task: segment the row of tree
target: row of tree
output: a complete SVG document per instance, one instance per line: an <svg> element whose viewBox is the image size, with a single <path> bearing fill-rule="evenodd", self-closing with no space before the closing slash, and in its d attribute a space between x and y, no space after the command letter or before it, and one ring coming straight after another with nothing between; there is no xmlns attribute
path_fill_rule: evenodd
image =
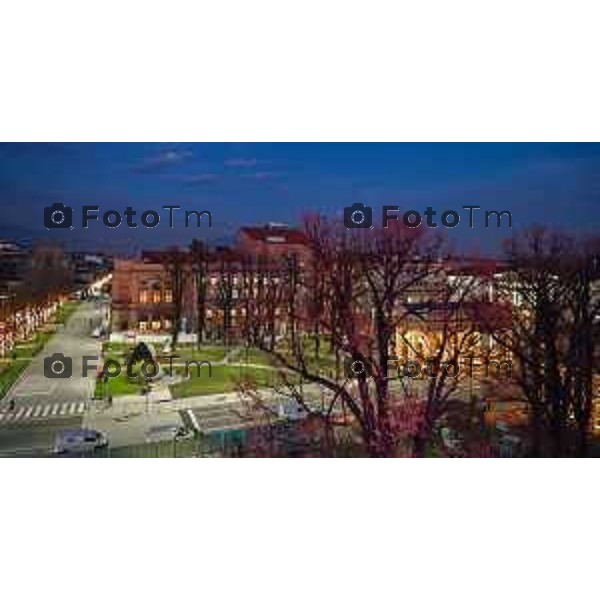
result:
<svg viewBox="0 0 600 600"><path fill-rule="evenodd" d="M293 398L313 420L320 423L328 453L334 453L342 432L371 456L423 455L431 449L444 447L444 431L462 421L455 416L463 412L462 451L468 454L482 454L482 411L488 401L496 399L499 386L528 407L527 452L536 455L587 455L593 411L600 313L600 246L589 239L585 242L537 229L509 242L503 262L449 258L445 240L423 229L406 228L400 224L387 229L350 231L322 217L311 217L304 222L309 251L302 257L241 256L233 252L211 253L201 242L195 242L187 253L175 251L164 256L174 295L173 341L175 345L181 321L184 278L193 277L196 301L196 328L199 346L203 343L209 305L218 309L224 344L236 339L269 355L278 371L277 390ZM512 360L511 382L480 378L475 385L484 399L473 394L473 370L464 364L475 357L480 365L499 358ZM428 367L425 376L414 381L404 373L394 373L393 364L403 356ZM254 406L268 406L263 393L247 381L241 386L255 401ZM209 277L216 277L216 291L209 295ZM475 418L475 436L467 435ZM322 400L315 404L315 389ZM418 344L411 332L419 331ZM234 308L237 322L232 328Z"/></svg>

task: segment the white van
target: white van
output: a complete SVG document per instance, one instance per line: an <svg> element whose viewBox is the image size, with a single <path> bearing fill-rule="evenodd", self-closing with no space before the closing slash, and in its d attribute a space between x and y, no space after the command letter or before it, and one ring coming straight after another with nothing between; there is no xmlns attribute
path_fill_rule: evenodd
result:
<svg viewBox="0 0 600 600"><path fill-rule="evenodd" d="M91 452L105 447L109 444L105 435L98 431L90 429L72 429L62 431L57 434L53 450L54 454L79 454Z"/></svg>

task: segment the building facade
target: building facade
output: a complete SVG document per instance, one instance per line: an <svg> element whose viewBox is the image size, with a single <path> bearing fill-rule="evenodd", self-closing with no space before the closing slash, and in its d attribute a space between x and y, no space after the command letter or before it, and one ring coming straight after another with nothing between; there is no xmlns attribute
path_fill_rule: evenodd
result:
<svg viewBox="0 0 600 600"><path fill-rule="evenodd" d="M248 284L248 269L254 269L258 265L281 265L284 257L295 257L301 265L308 255L308 240L302 232L277 224L269 224L263 227L248 227L240 229L234 247L203 248L200 252L194 252L194 246L186 250L174 249L156 252L143 252L139 260L115 259L112 286L111 339L118 340L125 338L148 339L169 337L177 326L180 341L193 342L197 340L198 331L202 329L202 338L208 340L223 340L226 336L239 337L241 320L244 309L241 300L243 286Z"/></svg>

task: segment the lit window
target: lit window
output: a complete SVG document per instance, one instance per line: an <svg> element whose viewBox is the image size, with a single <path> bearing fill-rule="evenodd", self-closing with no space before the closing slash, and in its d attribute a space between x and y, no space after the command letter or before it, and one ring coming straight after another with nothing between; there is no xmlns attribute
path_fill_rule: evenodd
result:
<svg viewBox="0 0 600 600"><path fill-rule="evenodd" d="M145 321L140 321L139 323L139 327L140 331L146 331L147 329L147 322Z"/></svg>
<svg viewBox="0 0 600 600"><path fill-rule="evenodd" d="M166 319L164 321L164 327L166 330L170 330L172 327L172 323L170 320Z"/></svg>
<svg viewBox="0 0 600 600"><path fill-rule="evenodd" d="M161 296L160 291L156 290L153 294L153 303L160 303L161 301Z"/></svg>
<svg viewBox="0 0 600 600"><path fill-rule="evenodd" d="M156 321L152 321L152 329L156 331L161 329L161 324L159 320L154 320Z"/></svg>
<svg viewBox="0 0 600 600"><path fill-rule="evenodd" d="M147 290L141 290L139 296L139 302L143 304L148 302L148 294Z"/></svg>
<svg viewBox="0 0 600 600"><path fill-rule="evenodd" d="M172 292L172 290L165 290L165 302L170 303L173 301Z"/></svg>

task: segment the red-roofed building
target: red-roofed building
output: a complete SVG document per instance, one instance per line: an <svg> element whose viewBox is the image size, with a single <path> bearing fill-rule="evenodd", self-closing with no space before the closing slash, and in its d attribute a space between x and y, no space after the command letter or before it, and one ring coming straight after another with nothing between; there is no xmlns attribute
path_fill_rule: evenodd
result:
<svg viewBox="0 0 600 600"><path fill-rule="evenodd" d="M184 272L182 302L182 338L194 338L198 319L197 308L197 284L198 266L193 253L186 251L166 250L160 251L144 251L139 260L115 260L112 290L112 331L117 334L126 332L130 335L170 335L175 314L171 278L166 266L172 262L173 253L178 252ZM304 233L280 224L271 224L261 227L244 227L239 231L235 248L219 247L206 250L206 287L205 334L209 339L222 337L224 328L231 329L232 335L236 335L236 329L243 309L238 306L244 272L259 265L262 273L271 268L275 271L284 267L281 258L294 255L298 258L298 264L302 265L309 252L308 240Z"/></svg>
<svg viewBox="0 0 600 600"><path fill-rule="evenodd" d="M238 247L241 252L254 256L266 256L277 257L296 254L301 260L309 254L309 240L304 232L289 227L283 224L270 223L261 227L242 227L238 234Z"/></svg>

